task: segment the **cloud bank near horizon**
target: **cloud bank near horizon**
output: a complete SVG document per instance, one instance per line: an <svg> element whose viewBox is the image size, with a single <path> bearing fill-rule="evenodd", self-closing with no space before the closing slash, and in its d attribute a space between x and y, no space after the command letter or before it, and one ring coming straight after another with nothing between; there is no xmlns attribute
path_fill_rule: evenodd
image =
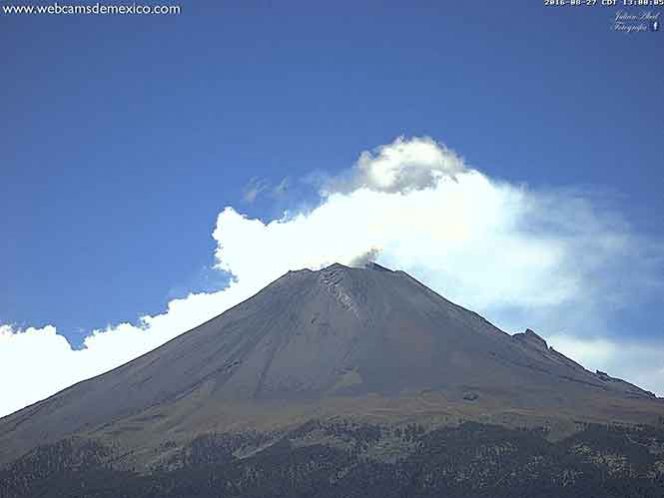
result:
<svg viewBox="0 0 664 498"><path fill-rule="evenodd" d="M287 271L303 268L317 269L333 263L355 264L368 259L408 272L448 298L478 312L511 333L530 326L549 339L556 348L591 368L598 368L664 395L664 344L615 334L610 311L632 303L629 296L637 288L641 294L658 291L660 284L651 277L661 263L654 258L659 244L634 233L623 218L584 194L572 191L545 192L495 179L467 165L460 155L427 137L398 140L361 154L353 168L320 184L319 203L312 209L284 213L280 218L266 222L246 216L229 206L219 214L214 232L216 268L233 276L228 286L217 292L193 294L170 302L164 313L90 332L81 350L74 350L54 326L21 330L0 324L0 377L3 383L0 417L48 396L76 382L110 370L158 346L244 300Z"/></svg>

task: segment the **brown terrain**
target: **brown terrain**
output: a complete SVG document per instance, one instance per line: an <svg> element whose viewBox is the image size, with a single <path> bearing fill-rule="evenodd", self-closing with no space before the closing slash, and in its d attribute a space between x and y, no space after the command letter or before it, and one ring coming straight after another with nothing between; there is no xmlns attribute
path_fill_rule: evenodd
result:
<svg viewBox="0 0 664 498"><path fill-rule="evenodd" d="M311 420L354 420L360 423L399 426L415 423L430 427L452 426L463 420L517 427L547 427L552 438L569 436L580 422L634 425L662 423L664 401L638 387L600 372L594 373L547 346L546 342L531 330L512 336L502 331L477 314L450 302L402 271L392 271L372 263L364 268L351 268L336 264L318 271L303 270L287 273L251 298L151 352L105 374L77 384L45 400L0 419L0 467L37 448L72 436L111 443L120 450L114 465L120 468L149 469L166 462L175 452L203 434L282 433Z"/></svg>

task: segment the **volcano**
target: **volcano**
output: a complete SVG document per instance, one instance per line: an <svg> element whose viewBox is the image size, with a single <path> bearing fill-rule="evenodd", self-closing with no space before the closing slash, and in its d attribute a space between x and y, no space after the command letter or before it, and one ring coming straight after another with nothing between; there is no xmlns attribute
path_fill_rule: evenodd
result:
<svg viewBox="0 0 664 498"><path fill-rule="evenodd" d="M532 330L510 336L475 313L449 301L402 271L393 271L373 263L359 269L336 264L317 271L305 270L288 272L249 299L158 348L114 370L78 384L0 420L0 463L16 477L16 463L65 441L90 442L114 447L110 467L144 473L167 466L191 444L206 435L270 434L270 442L311 421L340 421L396 427L416 423L430 429L458 424L461 419L507 427L545 427L565 433L581 423L657 426L664 415L664 403L650 392L600 371L593 373L553 349Z"/></svg>

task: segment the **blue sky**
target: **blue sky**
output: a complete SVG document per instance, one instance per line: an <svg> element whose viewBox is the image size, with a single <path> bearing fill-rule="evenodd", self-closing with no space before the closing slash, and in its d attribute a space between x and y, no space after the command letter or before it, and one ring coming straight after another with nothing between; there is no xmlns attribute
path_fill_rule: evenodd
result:
<svg viewBox="0 0 664 498"><path fill-rule="evenodd" d="M664 237L664 150L663 33L620 34L610 29L615 8L546 8L537 1L504 2L374 2L184 2L180 17L0 17L1 68L3 87L0 135L0 220L4 241L0 246L0 322L21 328L51 324L77 348L90 330L162 312L171 299L223 287L227 278L214 269L216 241L210 236L219 213L226 206L267 221L307 203L315 203L319 175L334 176L354 165L360 152L391 142L398 136L428 136L452 148L492 179L547 192L574 190L620 216L632 232L651 241ZM663 333L658 297L645 291L613 316L614 332L657 338ZM252 203L242 198L252 179L275 186L287 178L290 187L285 195L261 195Z"/></svg>

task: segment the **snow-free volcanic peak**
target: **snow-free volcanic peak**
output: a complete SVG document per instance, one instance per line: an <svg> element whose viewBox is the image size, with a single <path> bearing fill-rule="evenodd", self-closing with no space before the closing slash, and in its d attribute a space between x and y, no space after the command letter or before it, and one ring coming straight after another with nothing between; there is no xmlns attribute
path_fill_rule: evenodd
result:
<svg viewBox="0 0 664 498"><path fill-rule="evenodd" d="M160 458L158 448L169 438L184 444L198 434L213 431L277 429L313 417L377 418L386 423L415 419L439 421L450 413L508 423L516 419L604 419L648 422L662 414L662 403L649 392L603 373L593 373L549 347L544 340L531 330L512 336L498 329L479 315L449 301L405 273L369 263L361 269L335 264L317 271L305 270L288 272L249 299L149 353L107 373L75 385L43 401L0 420L0 462L12 460L39 444L49 443L74 434L89 438L111 438L120 446L153 451L132 456L140 464Z"/></svg>

